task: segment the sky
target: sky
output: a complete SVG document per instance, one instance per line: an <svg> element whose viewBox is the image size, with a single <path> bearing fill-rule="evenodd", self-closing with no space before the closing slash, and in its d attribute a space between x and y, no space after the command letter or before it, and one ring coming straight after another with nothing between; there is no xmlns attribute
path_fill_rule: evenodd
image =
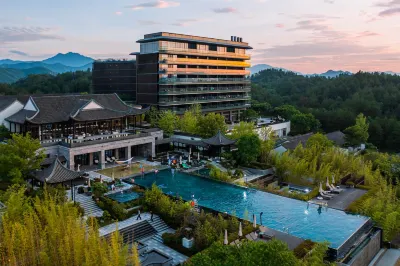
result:
<svg viewBox="0 0 400 266"><path fill-rule="evenodd" d="M200 0L68 0L64 1L46 0L0 0L0 59L29 60L42 60L58 53L77 52L96 59L105 58L129 58L129 53L140 50L136 41L148 33L164 31L226 39L235 36L241 37L253 47L251 64L267 64L305 73L320 73L330 69L352 71L389 71L400 72L400 0Z"/></svg>

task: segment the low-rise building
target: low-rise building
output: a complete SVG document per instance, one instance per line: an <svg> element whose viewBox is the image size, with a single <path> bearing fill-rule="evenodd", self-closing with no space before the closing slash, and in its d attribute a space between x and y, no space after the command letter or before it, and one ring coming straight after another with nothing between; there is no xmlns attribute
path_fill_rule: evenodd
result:
<svg viewBox="0 0 400 266"><path fill-rule="evenodd" d="M269 127L273 133L275 137L281 138L289 135L291 128L290 129L291 124L290 121L287 121L283 119L277 118L258 118L256 124L256 130L259 135L261 135L263 131L261 131L263 127Z"/></svg>
<svg viewBox="0 0 400 266"><path fill-rule="evenodd" d="M31 136L40 140L43 150L48 157L62 156L66 158L69 169L74 169L78 166L90 166L97 164L103 169L107 162L112 163L113 160L121 159L129 159L133 157L155 157L155 141L163 138L163 132L158 129L141 129L142 115L148 110L127 105L115 94L94 94L92 95L74 95L30 96L21 110L15 112L5 119L10 125L10 131L24 134L29 132Z"/></svg>

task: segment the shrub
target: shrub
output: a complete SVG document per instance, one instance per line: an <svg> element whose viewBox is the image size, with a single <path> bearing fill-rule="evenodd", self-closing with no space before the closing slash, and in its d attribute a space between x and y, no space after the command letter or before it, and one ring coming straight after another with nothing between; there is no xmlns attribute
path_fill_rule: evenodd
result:
<svg viewBox="0 0 400 266"><path fill-rule="evenodd" d="M312 241L307 239L297 246L293 251L296 257L300 259L304 258L307 254L308 253L312 250L315 245L316 244Z"/></svg>
<svg viewBox="0 0 400 266"><path fill-rule="evenodd" d="M83 194L84 192L84 188L82 187L78 187L78 191L77 189L78 194Z"/></svg>
<svg viewBox="0 0 400 266"><path fill-rule="evenodd" d="M108 192L108 187L104 184L99 182L95 182L92 187L92 190L95 197L101 197L104 193Z"/></svg>

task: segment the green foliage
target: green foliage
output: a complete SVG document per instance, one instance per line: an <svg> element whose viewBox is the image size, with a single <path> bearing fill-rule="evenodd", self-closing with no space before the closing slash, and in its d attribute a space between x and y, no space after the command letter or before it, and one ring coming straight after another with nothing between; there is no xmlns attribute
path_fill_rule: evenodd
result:
<svg viewBox="0 0 400 266"><path fill-rule="evenodd" d="M369 125L366 121L366 117L362 114L359 114L356 119L356 124L353 126L346 128L344 131L347 144L352 146L359 145L363 143L366 144L367 141L369 137L368 128L369 130Z"/></svg>
<svg viewBox="0 0 400 266"><path fill-rule="evenodd" d="M237 143L237 147L238 149L236 153L236 156L238 163L243 165L247 165L252 162L257 160L258 156L260 155L261 147L261 141L257 135L253 134L251 135L245 135L239 138L238 142Z"/></svg>
<svg viewBox="0 0 400 266"><path fill-rule="evenodd" d="M225 172L214 166L211 166L210 172L209 174L210 178L224 182L228 182L230 181L232 177L228 174L230 173Z"/></svg>
<svg viewBox="0 0 400 266"><path fill-rule="evenodd" d="M342 131L353 125L354 120L358 114L362 113L367 116L370 126L368 132L370 136L369 141L381 150L395 151L400 152L400 105L400 76L379 73L370 73L360 72L353 75L342 75L336 78L310 77L299 75L294 73L275 70L266 70L252 76L252 108L259 112L255 105L268 103L274 108L284 105L291 105L304 113L312 113L321 123L322 131L331 132L338 130Z"/></svg>
<svg viewBox="0 0 400 266"><path fill-rule="evenodd" d="M307 254L309 252L313 249L316 244L312 241L308 239L307 239L297 246L293 251L296 257L300 259L304 258Z"/></svg>
<svg viewBox="0 0 400 266"><path fill-rule="evenodd" d="M51 94L74 93L91 92L91 82L92 78L91 71L89 70L87 71L83 71L69 72L61 74L56 75L46 74L39 74L29 75L27 78L21 79L16 82L12 84L0 84L0 95L5 94L5 95L18 94Z"/></svg>
<svg viewBox="0 0 400 266"><path fill-rule="evenodd" d="M201 116L199 117L198 122L198 134L204 138L209 138L217 134L218 131L221 131L222 133L226 132L227 128L227 125L226 125L224 116L214 113L208 113L207 115Z"/></svg>
<svg viewBox="0 0 400 266"><path fill-rule="evenodd" d="M231 138L236 140L242 137L242 136L251 135L255 134L254 127L254 123L252 122L240 122L240 123L235 125L232 130L232 133Z"/></svg>
<svg viewBox="0 0 400 266"><path fill-rule="evenodd" d="M315 131L319 129L320 127L320 122L315 118L313 114L309 113L305 114L303 113L299 113L301 114L295 114L291 119L291 134L295 135L298 134L302 134L307 133L311 131Z"/></svg>
<svg viewBox="0 0 400 266"><path fill-rule="evenodd" d="M21 183L24 179L28 177L28 174L32 171L40 168L40 164L43 160L45 156L42 151L38 152L38 151L41 146L39 140L33 138L28 134L25 136L18 134L12 134L12 139L7 140L6 144L2 145L0 143L0 179L10 180L15 183Z"/></svg>
<svg viewBox="0 0 400 266"><path fill-rule="evenodd" d="M24 188L18 189L14 187L9 193L9 198L6 211L3 216L0 226L0 244L1 250L0 265L17 265L28 266L43 265L47 266L54 265L86 265L90 266L99 265L133 265L137 259L137 253L129 255L127 246L123 245L121 236L117 233L112 234L109 241L99 236L96 224L91 223L87 225L74 204L57 202L50 195L45 194L42 200L38 196L34 199L26 196Z"/></svg>
<svg viewBox="0 0 400 266"><path fill-rule="evenodd" d="M1 126L0 124L0 141L1 141L10 137L11 134L10 133L8 129L2 124Z"/></svg>
<svg viewBox="0 0 400 266"><path fill-rule="evenodd" d="M102 196L98 198L98 201L96 201L97 205L103 210L108 212L108 213L111 217L113 219L121 221L127 219L129 215L127 211L125 210L123 205L113 200Z"/></svg>
<svg viewBox="0 0 400 266"><path fill-rule="evenodd" d="M242 120L247 122L251 122L256 121L259 115L254 109L248 109L244 111L241 115Z"/></svg>
<svg viewBox="0 0 400 266"><path fill-rule="evenodd" d="M153 106L152 106L148 112L147 111L145 119L146 117L147 122L151 124L151 127L157 127L160 115L160 111L158 111L157 107Z"/></svg>
<svg viewBox="0 0 400 266"><path fill-rule="evenodd" d="M170 135L172 135L177 127L177 123L178 119L177 115L173 112L169 110L167 111L163 111L160 115L158 122L158 127L163 130L165 134Z"/></svg>
<svg viewBox="0 0 400 266"><path fill-rule="evenodd" d="M108 188L106 184L99 182L94 182L92 185L92 191L95 197L101 197L104 193L108 192Z"/></svg>
<svg viewBox="0 0 400 266"><path fill-rule="evenodd" d="M326 135L319 133L317 133L313 135L307 140L306 147L309 148L314 146L318 148L317 149L322 151L326 150L326 149L334 146L333 142L329 140L326 136Z"/></svg>
<svg viewBox="0 0 400 266"><path fill-rule="evenodd" d="M185 111L184 115L179 119L179 129L184 132L192 134L196 134L197 133L198 125L198 121L201 115L201 106L197 104L192 106L189 110Z"/></svg>

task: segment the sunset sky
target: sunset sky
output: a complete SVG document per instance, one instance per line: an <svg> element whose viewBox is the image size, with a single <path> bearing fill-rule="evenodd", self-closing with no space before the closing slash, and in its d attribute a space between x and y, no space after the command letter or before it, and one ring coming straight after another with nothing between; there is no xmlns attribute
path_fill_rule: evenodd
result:
<svg viewBox="0 0 400 266"><path fill-rule="evenodd" d="M8 58L18 60L39 60L52 56L57 53L76 52L95 58L127 58L130 52L138 51L137 40L147 33L165 31L227 39L232 35L240 36L252 46L252 64L263 63L305 73L320 73L330 69L353 71L391 71L400 72L400 0L206 0L68 0L64 1L46 0L0 0L0 59Z"/></svg>

